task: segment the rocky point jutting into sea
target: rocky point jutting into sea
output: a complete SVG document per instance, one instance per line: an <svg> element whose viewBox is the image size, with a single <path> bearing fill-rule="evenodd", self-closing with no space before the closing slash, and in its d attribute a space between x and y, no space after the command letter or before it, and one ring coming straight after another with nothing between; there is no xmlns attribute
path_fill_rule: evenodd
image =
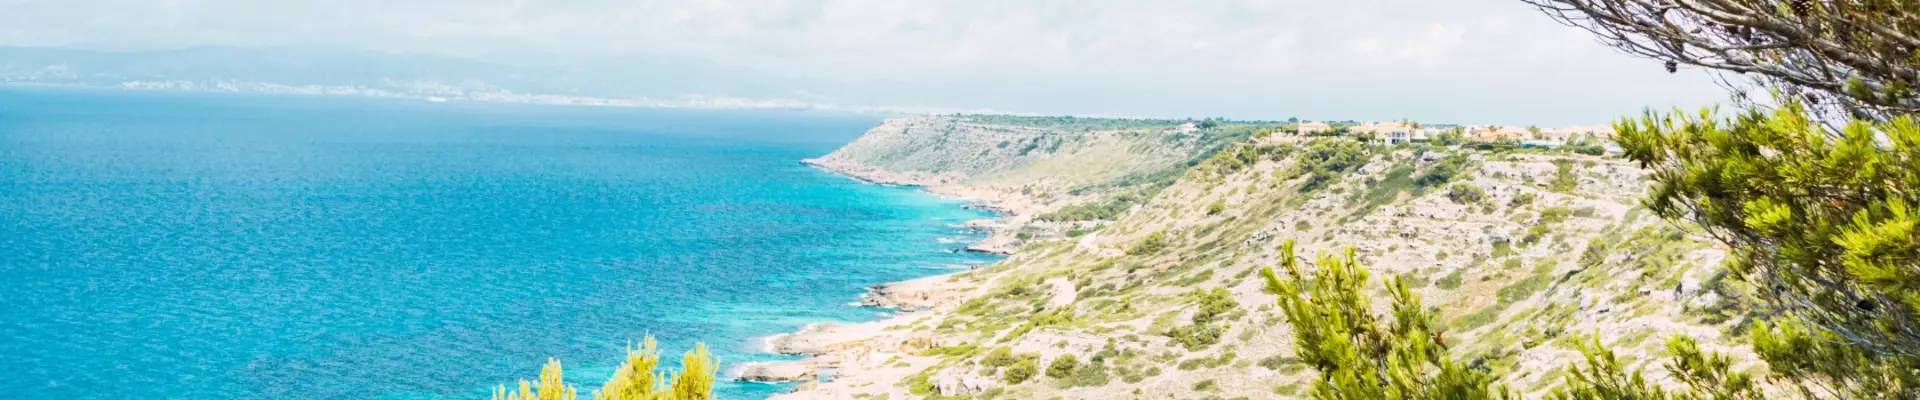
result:
<svg viewBox="0 0 1920 400"><path fill-rule="evenodd" d="M768 340L771 351L808 356L805 360L748 367L751 379L804 382L776 399L916 398L928 395L971 395L983 398L1264 398L1304 396L1314 372L1293 355L1291 329L1255 271L1275 264L1281 241L1296 239L1303 256L1351 248L1377 276L1398 276L1446 316L1445 339L1455 354L1514 382L1516 391L1537 396L1567 373L1565 366L1581 357L1571 344L1579 335L1596 335L1634 366L1651 366L1665 336L1686 334L1746 365L1756 361L1747 349L1726 345L1739 301L1718 286L1723 251L1637 207L1636 200L1646 186L1645 171L1619 159L1557 151L1418 144L1385 147L1344 137L1296 138L1274 122L1138 120L989 116L926 116L889 120L835 152L805 163L872 183L922 186L933 193L976 200L1001 212L989 238L971 248L1011 255L1001 262L967 271L874 287L860 304L900 309L894 318L863 324L822 324ZM1655 366L1648 379L1672 379ZM1195 316L1201 303L1217 315Z"/></svg>

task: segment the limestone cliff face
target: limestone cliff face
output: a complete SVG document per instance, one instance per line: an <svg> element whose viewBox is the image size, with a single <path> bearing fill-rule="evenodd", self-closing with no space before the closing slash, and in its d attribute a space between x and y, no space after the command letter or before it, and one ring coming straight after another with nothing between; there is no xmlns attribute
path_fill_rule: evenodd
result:
<svg viewBox="0 0 1920 400"><path fill-rule="evenodd" d="M1668 379L1657 364L1665 336L1687 334L1748 364L1753 357L1729 338L1740 317L1740 291L1720 282L1720 250L1635 205L1647 184L1644 171L1618 159L1555 153L1492 153L1465 149L1345 146L1353 162L1334 163L1325 143L1256 143L1249 141L1185 168L1174 182L1141 203L1096 221L1012 221L1008 229L1025 233L1013 258L945 279L944 293L964 293L882 336L861 339L887 344L835 356L840 378L779 398L786 399L854 398L859 395L917 398L930 393L984 395L1000 398L1288 398L1304 396L1316 374L1292 356L1292 330L1255 273L1275 263L1282 240L1297 239L1303 257L1353 247L1380 287L1382 277L1399 276L1442 312L1453 355L1491 370L1516 390L1537 395L1556 385L1579 356L1571 344L1581 335L1596 335L1656 381ZM1081 134L1012 129L997 131L943 118L896 120L823 160L929 173L955 173L946 186L1025 185L1024 198L1070 198L1074 201L1035 201L1033 213L1111 200L1098 195L1074 196L1067 185L1033 185L1044 180L1099 181L1103 165L1073 145L1100 141ZM1216 287L1236 305L1200 330L1193 310ZM999 141L1064 139L1058 152L1000 152ZM1022 358L1032 358L1043 372L1025 382L1008 379L1008 370ZM1044 367L1070 354L1085 368L1062 376L1046 376ZM1048 169L1056 156L1080 161L1078 169ZM939 139L950 128L971 137Z"/></svg>

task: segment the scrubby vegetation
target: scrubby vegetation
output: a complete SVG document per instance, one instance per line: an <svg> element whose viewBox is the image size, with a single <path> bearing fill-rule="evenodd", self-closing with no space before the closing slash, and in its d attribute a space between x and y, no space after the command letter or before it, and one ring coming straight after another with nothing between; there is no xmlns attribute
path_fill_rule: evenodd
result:
<svg viewBox="0 0 1920 400"><path fill-rule="evenodd" d="M1450 201L1461 204L1473 204L1481 202L1486 196L1485 191L1479 187L1468 183L1457 183L1449 186L1447 196Z"/></svg>
<svg viewBox="0 0 1920 400"><path fill-rule="evenodd" d="M1164 250L1170 245L1167 236L1164 232L1155 232L1148 235L1134 244L1127 252L1131 255L1147 255L1156 254Z"/></svg>
<svg viewBox="0 0 1920 400"><path fill-rule="evenodd" d="M1437 187L1449 183L1467 167L1468 159L1465 154L1455 153L1436 161L1433 165L1426 167L1414 181L1415 185L1423 189Z"/></svg>
<svg viewBox="0 0 1920 400"><path fill-rule="evenodd" d="M639 347L629 348L626 361L615 370L613 375L592 397L597 400L713 400L712 387L717 369L717 364L704 345L698 345L683 357L681 373L673 375L657 375L655 369L659 363L657 344L653 337L647 337ZM521 381L516 391L510 391L504 386L497 387L491 397L495 400L574 400L578 391L564 381L562 368L559 360L550 360L542 369L538 382Z"/></svg>
<svg viewBox="0 0 1920 400"><path fill-rule="evenodd" d="M1455 362L1446 352L1446 344L1441 341L1431 312L1406 285L1395 279L1387 283L1392 301L1391 321L1380 321L1372 311L1372 296L1367 294L1368 271L1356 262L1352 248L1340 256L1321 256L1312 278L1307 278L1294 253L1292 240L1282 244L1280 264L1286 274L1284 278L1270 268L1262 270L1269 291L1279 294L1279 305L1293 327L1296 352L1303 362L1316 368L1321 376L1310 391L1312 397L1324 399L1396 399L1400 398L1489 399L1501 393L1489 386L1492 379L1486 371Z"/></svg>
<svg viewBox="0 0 1920 400"><path fill-rule="evenodd" d="M1054 211L1035 216L1037 220L1051 222L1103 220L1110 220L1137 205L1145 203L1166 187L1174 183L1184 172L1185 168L1169 168L1156 171L1131 174L1115 181L1097 185L1074 188L1069 193L1078 195L1106 191L1115 192L1103 200L1089 203L1069 205Z"/></svg>
<svg viewBox="0 0 1920 400"><path fill-rule="evenodd" d="M1301 187L1301 192L1310 192L1323 188L1344 173L1364 165L1368 158L1366 146L1356 141L1343 139L1317 139L1306 144L1301 154L1297 157L1298 174L1307 176L1307 180Z"/></svg>

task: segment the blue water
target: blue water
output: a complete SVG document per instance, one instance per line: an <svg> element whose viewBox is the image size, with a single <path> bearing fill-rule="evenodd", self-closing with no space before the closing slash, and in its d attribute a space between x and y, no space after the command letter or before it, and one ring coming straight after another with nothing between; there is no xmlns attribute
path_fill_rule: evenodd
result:
<svg viewBox="0 0 1920 400"><path fill-rule="evenodd" d="M848 306L864 286L942 272L990 258L950 252L959 245L938 240L973 237L952 224L984 215L917 191L860 184L796 164L797 160L827 152L878 122L877 118L792 112L680 111L414 102L341 98L0 89L0 384L26 399L481 399L492 385L532 377L548 356L568 364L569 380L590 389L621 359L623 346L652 332L674 360L696 340L709 343L727 366L778 357L760 354L760 338L818 321L875 319L879 311ZM773 385L727 384L718 388L724 399L757 399L784 389Z"/></svg>

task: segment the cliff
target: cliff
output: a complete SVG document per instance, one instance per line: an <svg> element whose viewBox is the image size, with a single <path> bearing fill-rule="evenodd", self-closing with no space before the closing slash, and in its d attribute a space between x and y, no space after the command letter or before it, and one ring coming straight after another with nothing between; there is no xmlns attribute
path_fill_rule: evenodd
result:
<svg viewBox="0 0 1920 400"><path fill-rule="evenodd" d="M1221 124L1167 126L1129 133L1051 128L1041 124L988 125L945 116L888 121L851 145L813 162L853 174L884 176L950 193L993 191L992 201L1019 203L1020 217L1003 222L1011 258L985 268L883 290L885 298L938 299L913 303L930 311L907 313L864 335L798 335L827 343L807 352L839 372L832 382L810 383L777 399L914 398L938 395L990 398L1263 398L1304 396L1316 372L1293 357L1291 329L1255 273L1275 263L1280 242L1295 238L1303 256L1354 247L1386 305L1382 277L1404 277L1444 316L1453 356L1490 370L1518 391L1538 396L1555 385L1579 356L1572 341L1594 334L1655 381L1668 379L1658 366L1664 337L1682 333L1752 364L1748 350L1726 344L1742 318L1741 291L1717 270L1723 251L1636 206L1646 173L1621 160L1562 153L1367 146L1340 137L1287 143L1249 140L1272 126ZM1176 170L1164 184L1133 178L1159 167ZM1050 377L1048 368L1068 356L1078 362ZM1038 141L1034 152L1007 151Z"/></svg>

